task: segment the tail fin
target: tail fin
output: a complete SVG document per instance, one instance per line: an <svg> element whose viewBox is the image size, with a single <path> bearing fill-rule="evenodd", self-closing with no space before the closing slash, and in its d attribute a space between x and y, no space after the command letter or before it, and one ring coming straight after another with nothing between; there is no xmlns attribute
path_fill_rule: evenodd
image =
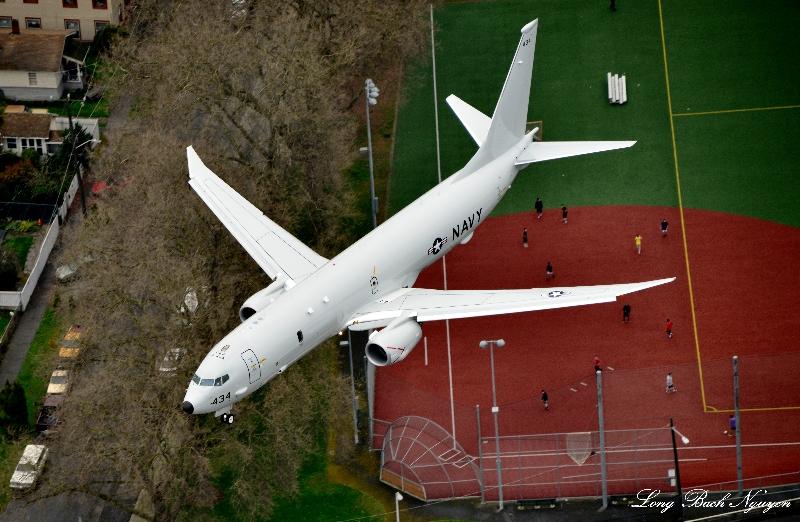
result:
<svg viewBox="0 0 800 522"><path fill-rule="evenodd" d="M488 132L480 148L470 161L465 168L471 170L475 170L488 163L501 155L522 138L525 132L530 94L530 88L538 23L538 18L524 26L521 31L522 35L519 42L504 85L493 114Z"/></svg>

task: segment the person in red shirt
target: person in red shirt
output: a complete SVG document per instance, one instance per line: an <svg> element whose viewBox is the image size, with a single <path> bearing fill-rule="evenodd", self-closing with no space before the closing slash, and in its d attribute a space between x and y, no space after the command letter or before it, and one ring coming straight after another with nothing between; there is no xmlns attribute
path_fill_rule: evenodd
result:
<svg viewBox="0 0 800 522"><path fill-rule="evenodd" d="M671 339L672 337L673 322L668 318L666 321L666 335L668 339Z"/></svg>
<svg viewBox="0 0 800 522"><path fill-rule="evenodd" d="M594 356L593 363L595 372L600 371L602 371L601 364L601 362L598 356Z"/></svg>

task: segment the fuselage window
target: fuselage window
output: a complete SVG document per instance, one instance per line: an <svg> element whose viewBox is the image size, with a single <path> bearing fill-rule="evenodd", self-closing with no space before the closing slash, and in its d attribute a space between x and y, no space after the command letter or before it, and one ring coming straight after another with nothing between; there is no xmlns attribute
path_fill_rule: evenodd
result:
<svg viewBox="0 0 800 522"><path fill-rule="evenodd" d="M194 374L191 379L195 384L199 384L201 380L197 374Z"/></svg>
<svg viewBox="0 0 800 522"><path fill-rule="evenodd" d="M230 375L226 374L221 377L222 383L223 384L224 384L229 380L229 376Z"/></svg>
<svg viewBox="0 0 800 522"><path fill-rule="evenodd" d="M300 329L297 333L298 342L302 343L303 341L303 334L301 330Z"/></svg>
<svg viewBox="0 0 800 522"><path fill-rule="evenodd" d="M213 386L214 384L214 379L202 379L200 383L200 386Z"/></svg>

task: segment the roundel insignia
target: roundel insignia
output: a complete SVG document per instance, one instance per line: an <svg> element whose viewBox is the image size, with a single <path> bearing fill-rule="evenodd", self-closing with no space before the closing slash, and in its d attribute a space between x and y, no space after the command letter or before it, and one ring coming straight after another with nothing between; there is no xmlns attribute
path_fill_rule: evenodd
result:
<svg viewBox="0 0 800 522"><path fill-rule="evenodd" d="M443 243L442 239L437 237L433 242L431 249L431 253L435 255L439 253L441 251Z"/></svg>
<svg viewBox="0 0 800 522"><path fill-rule="evenodd" d="M562 297L560 296L565 295L566 292L562 290L555 290L548 293L548 297L555 298Z"/></svg>

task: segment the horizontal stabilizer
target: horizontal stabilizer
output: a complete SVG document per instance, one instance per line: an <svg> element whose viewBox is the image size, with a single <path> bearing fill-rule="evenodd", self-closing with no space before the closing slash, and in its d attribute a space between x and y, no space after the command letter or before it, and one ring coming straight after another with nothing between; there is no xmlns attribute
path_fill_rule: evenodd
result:
<svg viewBox="0 0 800 522"><path fill-rule="evenodd" d="M518 167L532 163L587 154L618 149L627 148L635 144L635 141L577 141L573 142L533 142L520 154L515 163Z"/></svg>
<svg viewBox="0 0 800 522"><path fill-rule="evenodd" d="M491 118L476 109L456 96L452 94L446 98L448 104L464 126L470 135L479 147L485 142L491 123Z"/></svg>

